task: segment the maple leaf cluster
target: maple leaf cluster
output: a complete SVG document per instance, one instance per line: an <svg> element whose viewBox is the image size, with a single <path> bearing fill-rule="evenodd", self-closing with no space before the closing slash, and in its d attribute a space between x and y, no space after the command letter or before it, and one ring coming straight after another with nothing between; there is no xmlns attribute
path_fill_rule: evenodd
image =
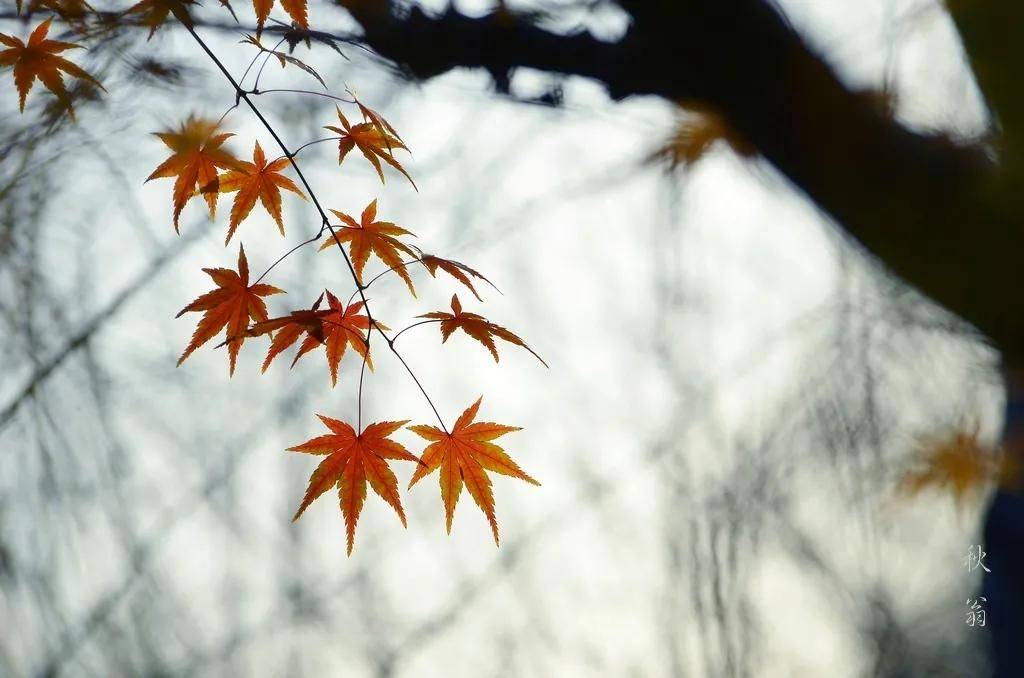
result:
<svg viewBox="0 0 1024 678"><path fill-rule="evenodd" d="M493 440L520 428L489 422L474 422L483 396L462 413L450 432L426 424L406 427L430 442L420 458L389 437L409 421L374 422L358 433L350 424L317 414L331 432L287 449L291 451L327 456L312 473L306 492L293 520L297 520L316 498L336 487L346 526L348 554L352 551L356 526L366 495L367 481L377 495L393 508L405 527L406 519L399 494L397 478L387 464L388 459L416 462L417 468L409 483L409 489L424 477L440 469L439 478L440 492L446 515L446 529L450 533L456 504L464 484L490 524L495 544L499 543L494 497L488 471L520 479L535 485L540 484L521 469Z"/></svg>
<svg viewBox="0 0 1024 678"><path fill-rule="evenodd" d="M332 388L338 384L342 360L350 348L360 361L356 424L317 414L329 432L287 449L324 457L313 473L293 520L297 520L315 499L336 487L346 528L348 554L352 552L357 524L369 487L395 511L403 525L407 523L395 475L388 463L402 460L415 464L408 488L437 471L448 533L463 485L489 522L495 543L500 542L490 472L537 484L494 440L520 428L476 419L483 396L467 408L449 429L416 374L394 346L397 336L419 325L438 324L443 344L458 329L479 343L498 361L497 339L522 347L544 362L517 334L463 307L457 295L451 296L451 311L430 311L397 333L372 314L365 290L387 274L395 274L416 298L412 267L417 263L435 280L442 271L482 301L475 283L491 281L468 265L425 252L408 240L414 233L380 217L378 199L370 200L357 219L338 209L323 210L295 157L314 140L291 151L255 105L261 68L255 69L255 83L247 90L236 82L197 33L190 12L195 0L139 0L117 16L126 24L148 29L150 39L171 17L181 24L230 81L236 106L244 99L279 147L281 155L269 158L259 141L253 141L251 161L238 158L229 146L235 134L223 128L226 113L216 120L192 113L176 125L154 133L170 152L145 180L172 179L171 224L180 233L180 217L193 197L202 197L211 220L216 218L220 195L233 194L224 243L228 245L259 203L286 238L283 191L314 205L323 223L318 233L287 251L257 277L252 276L245 248L240 242L235 267L202 268L215 286L182 308L177 315L202 314L177 363L180 367L195 351L220 335L227 354L229 377L234 375L243 344L265 338L270 341L261 368L265 373L278 355L298 344L291 362L293 368L302 356L323 347ZM36 79L55 95L60 106L74 119L73 103L63 79L65 74L102 90L99 80L60 54L83 46L48 38L52 17L35 26L26 40L0 33L0 67L11 67L22 113ZM297 249L322 238L321 251L341 251L355 289L347 301L325 288L311 305L271 317L266 299L286 292L262 280ZM401 362L437 417L437 426L399 420L362 425L362 394L365 369L374 370L370 336L376 331ZM410 152L400 134L383 116L346 89L350 99L326 96L355 107L358 117L350 119L340 105L334 106L338 124L325 125L337 143L339 167L356 149L384 185L386 167L401 174L416 191L420 190L396 154ZM291 20L291 28L276 31L284 35L275 47L265 47L260 40L276 0L252 0L258 29L240 42L259 51L253 60L276 58L282 67L294 65L326 87L318 72L290 53L300 41L311 42L306 0L281 0L280 4ZM28 0L26 12L48 10L84 37L84 17L96 11L84 0ZM404 427L427 442L419 457L391 437ZM373 259L384 268L367 280L365 272ZM219 0L221 5L235 15L229 0ZM277 49L285 41L291 46L288 54Z"/></svg>

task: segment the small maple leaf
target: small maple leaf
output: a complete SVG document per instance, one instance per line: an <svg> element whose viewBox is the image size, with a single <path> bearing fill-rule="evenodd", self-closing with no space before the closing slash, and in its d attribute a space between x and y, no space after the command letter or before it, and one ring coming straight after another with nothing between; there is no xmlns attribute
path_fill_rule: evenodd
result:
<svg viewBox="0 0 1024 678"><path fill-rule="evenodd" d="M146 180L175 177L173 196L174 213L173 220L175 231L179 233L179 217L185 205L197 191L206 198L211 219L215 216L219 186L218 168L243 171L245 166L222 146L234 133L218 133L218 123L191 115L177 130L167 130L155 133L173 153L152 172Z"/></svg>
<svg viewBox="0 0 1024 678"><path fill-rule="evenodd" d="M306 337L293 359L292 366L305 354L319 346L324 345L333 386L337 383L339 364L349 345L365 360L368 367L373 371L373 365L368 346L367 337L370 328L368 316L360 313L363 307L362 300L351 304L346 308L330 291L326 291L329 309L319 310L324 294L320 296L309 310L293 311L290 315L257 323L248 330L248 336L258 336L276 331L261 370L266 371L275 357L293 344L305 333ZM376 323L385 329L382 323Z"/></svg>
<svg viewBox="0 0 1024 678"><path fill-rule="evenodd" d="M334 232L334 237L329 238L318 248L322 251L336 245L335 238L341 243L349 243L350 253L357 280L361 285L363 280L362 272L372 252L388 267L401 277L414 297L416 292L408 272L399 252L415 257L416 253L407 245L398 240L396 236L414 234L390 222L375 221L377 214L377 200L375 199L364 209L358 222L344 212L329 210L344 222L344 227Z"/></svg>
<svg viewBox="0 0 1024 678"><path fill-rule="evenodd" d="M227 268L204 268L203 271L209 275L217 285L217 289L201 295L178 313L177 318L187 312L205 312L193 334L191 341L177 362L178 367L187 359L192 352L215 336L221 329L226 327L226 342L229 350L230 374L234 372L238 353L245 339L245 332L250 318L257 322L266 320L268 316L265 302L260 298L285 292L268 284L249 285L249 269L244 249L240 244L237 272Z"/></svg>
<svg viewBox="0 0 1024 678"><path fill-rule="evenodd" d="M281 0L282 7L299 27L307 30L309 26L308 21L307 0ZM253 5L257 18L257 34L262 33L263 27L275 3L275 0L253 0Z"/></svg>
<svg viewBox="0 0 1024 678"><path fill-rule="evenodd" d="M26 43L16 37L0 33L0 44L7 47L0 52L0 67L13 66L13 77L18 94L20 111L24 112L26 97L37 78L53 93L74 120L72 101L64 84L61 70L75 77L89 82L102 89L102 85L91 75L74 63L58 55L61 52L71 49L81 48L82 45L46 39L53 18L49 18L37 26L31 33Z"/></svg>
<svg viewBox="0 0 1024 678"><path fill-rule="evenodd" d="M431 443L423 451L422 464L416 470L409 484L410 488L422 478L440 468L439 480L442 500L446 510L446 529L450 533L455 507L464 483L490 524L496 545L499 539L491 481L486 470L517 478L536 485L541 484L528 475L497 445L489 441L521 428L489 422L473 422L482 403L482 396L462 413L449 433L430 425L415 425L407 428Z"/></svg>
<svg viewBox="0 0 1024 678"><path fill-rule="evenodd" d="M998 480L1002 469L1002 454L979 441L977 427L967 431L959 431L952 435L943 437L929 437L920 439L917 448L917 468L905 474L900 485L901 492L913 496L927 488L951 491L958 506L962 505L965 500L978 497L987 485Z"/></svg>
<svg viewBox="0 0 1024 678"><path fill-rule="evenodd" d="M292 181L280 172L288 166L289 162L287 158L280 158L268 164L263 150L257 140L253 154L253 163L240 161L240 168L232 170L221 175L218 180L220 193L237 192L232 207L228 234L225 241L225 246L230 241L237 227L249 214L255 205L258 198L266 210L274 218L282 237L285 233L281 212L282 204L280 188L283 188L296 194L306 201L306 196Z"/></svg>
<svg viewBox="0 0 1024 678"><path fill-rule="evenodd" d="M442 270L457 280L469 289L478 300L483 301L470 280L470 276L485 281L496 290L496 286L479 272L460 262L446 259L431 254L420 254L420 263L425 267L432 277L436 277L437 269Z"/></svg>
<svg viewBox="0 0 1024 678"><path fill-rule="evenodd" d="M444 344L454 331L461 328L465 333L482 344L490 351L496 362L499 362L499 355L493 338L496 337L524 348L537 358L541 363L548 367L547 363L517 335L477 314L463 311L458 295L453 295L451 301L452 313L441 311L430 312L416 317L439 320L441 336Z"/></svg>
<svg viewBox="0 0 1024 678"><path fill-rule="evenodd" d="M344 159L353 148L357 148L376 170L381 181L386 183L380 160L382 160L403 174L418 192L417 187L409 174L393 156L394 149L409 150L391 126L381 116L365 106L358 104L364 117L364 122L352 126L339 107L335 107L343 128L325 125L325 129L331 130L339 135L339 165L343 163Z"/></svg>
<svg viewBox="0 0 1024 678"><path fill-rule="evenodd" d="M296 521L314 500L336 485L339 492L340 504L347 530L347 553L351 554L354 542L355 529L366 495L367 480L376 493L395 510L404 526L406 521L398 490L397 480L386 460L402 460L420 463L419 459L410 453L401 445L388 437L409 421L392 421L370 424L358 434L348 423L317 414L332 433L313 438L287 450L317 455L327 455L312 474L304 497L292 520Z"/></svg>
<svg viewBox="0 0 1024 678"><path fill-rule="evenodd" d="M194 0L141 0L124 12L124 16L138 15L139 24L150 28L147 40L152 38L157 29L165 23L169 15L172 15L188 27L194 25L189 11L189 6L195 6L199 3Z"/></svg>

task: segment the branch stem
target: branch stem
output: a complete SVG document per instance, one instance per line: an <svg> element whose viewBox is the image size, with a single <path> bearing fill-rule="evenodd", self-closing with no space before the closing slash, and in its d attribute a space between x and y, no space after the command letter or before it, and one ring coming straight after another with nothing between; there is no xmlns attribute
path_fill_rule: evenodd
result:
<svg viewBox="0 0 1024 678"><path fill-rule="evenodd" d="M296 173L321 217L321 228L317 238L322 234L324 227L329 231L344 259L361 298L370 326L367 331L367 344L374 328L383 337L392 352L405 368L433 411L442 429L447 433L446 424L426 390L407 362L395 349L393 340L374 318L364 293L364 287L360 282L349 256L343 247L324 209L318 199L315 192L303 173L293 154L274 128L251 99L249 91L243 89L212 50L202 39L191 25L181 22L184 27L234 88L235 96L246 103L249 108L276 142Z"/></svg>

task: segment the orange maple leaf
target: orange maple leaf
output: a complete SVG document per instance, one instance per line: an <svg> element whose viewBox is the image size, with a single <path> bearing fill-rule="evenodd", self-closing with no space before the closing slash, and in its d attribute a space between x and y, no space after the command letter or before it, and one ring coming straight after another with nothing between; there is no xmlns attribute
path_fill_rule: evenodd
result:
<svg viewBox="0 0 1024 678"><path fill-rule="evenodd" d="M524 348L537 358L541 363L548 367L547 363L517 335L477 314L463 311L457 295L453 295L451 302L452 313L441 311L430 312L416 317L439 320L442 343L445 343L454 331L461 328L465 333L482 344L490 351L496 362L499 362L499 355L493 338L496 337Z"/></svg>
<svg viewBox="0 0 1024 678"><path fill-rule="evenodd" d="M52 21L52 17L38 25L31 33L26 43L16 37L0 33L0 44L7 47L0 52L0 67L13 66L13 77L19 97L19 108L23 113L27 95L37 78L52 92L67 110L71 118L74 119L72 101L64 84L61 70L79 79L85 80L103 89L98 80L74 63L58 55L61 52L71 49L81 48L81 45L53 40L46 38Z"/></svg>
<svg viewBox="0 0 1024 678"><path fill-rule="evenodd" d="M193 0L141 0L124 12L125 16L132 15L139 15L139 23L150 28L147 40L152 38L157 29L165 23L170 14L187 26L191 26L193 22L187 6L195 6L199 4Z"/></svg>
<svg viewBox="0 0 1024 678"><path fill-rule="evenodd" d="M323 251L336 244L335 237L339 243L349 243L350 253L358 282L362 284L362 273L371 253L375 254L388 268L394 270L405 282L412 295L416 296L415 289L399 252L415 257L416 253L407 245L398 240L396 236L414 234L390 222L375 221L377 214L377 200L375 199L364 209L358 222L344 212L329 210L344 222L344 226L336 231L334 236L327 239L319 249Z"/></svg>
<svg viewBox="0 0 1024 678"><path fill-rule="evenodd" d="M491 482L486 470L517 478L536 485L541 484L528 475L497 445L489 441L521 428L489 422L473 422L482 401L482 396L462 413L449 433L430 425L415 425L407 428L430 442L422 454L422 464L416 470L409 484L410 488L422 478L440 468L439 480L442 500L445 505L447 530L450 534L455 507L464 483L478 506L486 516L497 545L499 537Z"/></svg>
<svg viewBox="0 0 1024 678"><path fill-rule="evenodd" d="M179 217L185 205L197 191L206 198L211 219L215 216L219 186L217 168L243 170L244 165L222 146L234 133L217 133L218 123L191 115L177 130L167 130L155 133L173 153L150 174L146 181L161 178L175 177L173 196L174 213L173 220L175 231L179 232Z"/></svg>
<svg viewBox="0 0 1024 678"><path fill-rule="evenodd" d="M442 270L457 280L469 289L478 300L483 301L473 285L470 276L484 281L496 290L496 286L479 272L460 262L446 259L431 254L421 254L420 263L427 269L431 276L436 278L437 269Z"/></svg>
<svg viewBox="0 0 1024 678"><path fill-rule="evenodd" d="M296 23L303 29L309 29L308 21L307 0L281 0L282 7L292 19ZM275 3L275 0L253 0L253 5L257 18L257 30L258 34L262 32L263 27Z"/></svg>
<svg viewBox="0 0 1024 678"><path fill-rule="evenodd" d="M347 423L318 414L317 415L332 433L313 438L287 450L317 455L328 455L312 473L304 498L292 520L296 521L313 501L333 486L338 487L341 508L347 528L347 553L352 553L356 525L366 496L367 480L376 493L395 510L404 526L406 521L398 490L397 479L385 460L403 460L420 463L419 459L410 453L400 444L387 438L409 421L382 422L371 424L358 433Z"/></svg>
<svg viewBox="0 0 1024 678"><path fill-rule="evenodd" d="M237 227L249 214L255 205L258 198L266 210L274 219L282 236L285 234L281 211L282 207L281 188L291 191L306 200L305 194L287 177L280 173L289 163L288 159L283 157L268 164L263 150L257 140L254 150L252 163L240 161L241 167L222 174L219 178L219 193L237 192L232 207L228 234L225 241L225 246L230 241Z"/></svg>
<svg viewBox="0 0 1024 678"><path fill-rule="evenodd" d="M187 312L205 312L193 334L191 341L177 362L179 367L192 352L215 336L222 328L226 327L226 342L229 348L230 374L234 372L238 353L245 339L245 332L250 319L259 322L268 318L265 302L260 298L284 291L267 284L249 285L249 269L244 250L240 245L237 272L224 268L203 268L217 285L217 289L201 295L178 313L177 318Z"/></svg>
<svg viewBox="0 0 1024 678"><path fill-rule="evenodd" d="M325 125L325 129L331 130L339 135L339 165L343 163L344 159L353 148L357 148L376 170L381 181L386 183L380 160L384 161L404 175L418 192L416 185L409 174L393 156L394 149L409 150L391 126L379 114L358 103L365 121L352 126L339 107L335 107L343 128Z"/></svg>
<svg viewBox="0 0 1024 678"><path fill-rule="evenodd" d="M319 310L324 294L320 296L309 310L294 311L287 316L266 320L255 324L247 332L247 336L257 336L279 330L273 340L263 364L262 371L266 371L275 357L293 344L305 333L306 337L292 361L292 368L302 356L320 345L324 345L333 386L337 383L338 367L349 345L365 360L368 367L373 371L373 365L366 338L369 331L369 320L367 315L359 313L363 306L362 300L345 307L330 291L326 291L329 309Z"/></svg>

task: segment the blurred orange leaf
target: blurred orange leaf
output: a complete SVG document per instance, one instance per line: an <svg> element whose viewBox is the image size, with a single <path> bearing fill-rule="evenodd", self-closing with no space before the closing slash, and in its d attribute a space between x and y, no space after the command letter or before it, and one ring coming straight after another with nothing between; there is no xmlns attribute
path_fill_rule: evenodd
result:
<svg viewBox="0 0 1024 678"><path fill-rule="evenodd" d="M942 437L925 437L920 440L916 452L916 467L904 475L899 487L903 493L913 496L928 488L952 493L957 505L961 505L965 500L978 498L987 486L998 480L1002 469L1002 456L1000 452L980 442L977 429L968 431L959 431L951 435Z"/></svg>
<svg viewBox="0 0 1024 678"><path fill-rule="evenodd" d="M743 137L738 132L717 109L703 102L697 101L685 101L679 103L678 121L675 130L666 142L648 157L652 161L659 160L667 162L670 169L687 168L702 158L716 142L723 141L737 154L742 157L753 157L757 152L756 148Z"/></svg>
<svg viewBox="0 0 1024 678"><path fill-rule="evenodd" d="M206 198L211 219L215 216L219 186L217 168L243 170L244 165L222 146L234 133L217 133L218 123L191 115L177 130L167 130L155 133L173 153L151 173L146 180L175 177L173 196L174 215L173 220L175 231L179 232L179 216L185 205L197 191Z"/></svg>
<svg viewBox="0 0 1024 678"><path fill-rule="evenodd" d="M139 21L141 25L146 26L150 29L148 38L152 38L157 29L164 24L171 14L188 27L193 23L187 7L198 5L194 0L142 0L125 11L125 15L139 15Z"/></svg>
<svg viewBox="0 0 1024 678"><path fill-rule="evenodd" d="M61 52L82 47L76 44L46 39L52 20L47 19L36 27L31 33L27 43L16 37L0 33L0 43L6 47L0 53L0 67L13 66L13 76L19 99L19 108L23 113L27 96L37 78L53 93L67 110L73 120L74 116L72 102L64 83L61 70L79 79L85 80L103 89L98 80L74 63L58 55Z"/></svg>

